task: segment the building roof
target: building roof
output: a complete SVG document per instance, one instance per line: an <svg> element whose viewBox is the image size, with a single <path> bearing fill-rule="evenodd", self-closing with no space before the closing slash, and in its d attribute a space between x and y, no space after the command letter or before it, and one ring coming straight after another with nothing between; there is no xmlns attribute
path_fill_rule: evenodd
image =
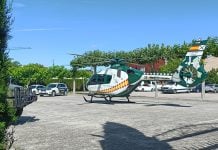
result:
<svg viewBox="0 0 218 150"><path fill-rule="evenodd" d="M205 66L204 67L207 72L212 70L214 67L214 69L218 69L218 57L215 57L211 56L205 59Z"/></svg>

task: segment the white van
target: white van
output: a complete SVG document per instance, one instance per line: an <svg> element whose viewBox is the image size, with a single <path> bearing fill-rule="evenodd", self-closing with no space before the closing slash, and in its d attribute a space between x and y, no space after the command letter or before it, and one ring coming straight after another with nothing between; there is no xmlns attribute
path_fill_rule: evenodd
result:
<svg viewBox="0 0 218 150"><path fill-rule="evenodd" d="M153 81L141 81L141 82L138 87L137 87L135 91L154 91L155 89L155 82ZM157 84L157 89L160 90L161 90L162 85L161 84Z"/></svg>

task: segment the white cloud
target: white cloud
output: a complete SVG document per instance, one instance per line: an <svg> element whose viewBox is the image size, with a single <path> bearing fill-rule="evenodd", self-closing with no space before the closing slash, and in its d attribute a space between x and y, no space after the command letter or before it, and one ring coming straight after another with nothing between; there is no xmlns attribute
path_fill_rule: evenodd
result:
<svg viewBox="0 0 218 150"><path fill-rule="evenodd" d="M25 29L18 29L14 31L19 32L27 32L40 31L51 31L64 30L72 30L72 28L29 28Z"/></svg>
<svg viewBox="0 0 218 150"><path fill-rule="evenodd" d="M22 3L19 3L15 2L14 4L13 2L13 7L16 8L22 8L26 6Z"/></svg>

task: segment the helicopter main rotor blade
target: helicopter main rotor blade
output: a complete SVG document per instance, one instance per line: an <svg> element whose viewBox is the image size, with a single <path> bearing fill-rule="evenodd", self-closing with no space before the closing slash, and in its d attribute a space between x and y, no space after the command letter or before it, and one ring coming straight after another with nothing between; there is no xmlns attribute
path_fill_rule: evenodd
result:
<svg viewBox="0 0 218 150"><path fill-rule="evenodd" d="M84 55L72 53L67 53L70 55L78 56L82 57L86 57L100 60L106 60L104 59L108 60L108 58L103 58L99 57L89 56L84 54Z"/></svg>
<svg viewBox="0 0 218 150"><path fill-rule="evenodd" d="M84 56L84 55L72 53L68 53L69 55L80 56Z"/></svg>
<svg viewBox="0 0 218 150"><path fill-rule="evenodd" d="M81 57L95 59L93 62L94 63L83 63L83 62L80 64L87 65L93 65L91 66L96 65L107 65L112 63L112 59L106 58L96 57L92 56L82 55L73 53L69 53L67 54Z"/></svg>
<svg viewBox="0 0 218 150"><path fill-rule="evenodd" d="M86 52L84 55L73 53L67 53L70 55L81 57L95 59L93 62L94 62L94 66L95 65L104 64L109 64L124 63L131 63L133 62L134 63L138 61L136 60L141 61L146 61L146 59L144 58L137 58L133 59L125 58L104 58L92 56L87 55L89 54L86 55ZM86 63L82 63L80 64L85 64L86 66ZM93 64L93 63L90 63L90 65Z"/></svg>

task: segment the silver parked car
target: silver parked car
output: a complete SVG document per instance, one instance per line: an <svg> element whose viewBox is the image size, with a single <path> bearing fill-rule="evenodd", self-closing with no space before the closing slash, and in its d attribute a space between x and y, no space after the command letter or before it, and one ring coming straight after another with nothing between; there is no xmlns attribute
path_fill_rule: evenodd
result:
<svg viewBox="0 0 218 150"><path fill-rule="evenodd" d="M218 92L218 84L207 84L205 87L205 92L214 92L214 93Z"/></svg>
<svg viewBox="0 0 218 150"><path fill-rule="evenodd" d="M40 93L38 94L41 96L47 95L52 96L60 95L64 95L66 96L68 92L68 89L66 84L62 83L51 83L47 85L46 88L41 89Z"/></svg>
<svg viewBox="0 0 218 150"><path fill-rule="evenodd" d="M43 85L31 85L30 88L31 88L33 93L37 95L39 94L41 90L45 88L45 86Z"/></svg>
<svg viewBox="0 0 218 150"><path fill-rule="evenodd" d="M161 89L162 93L174 93L172 94L179 93L190 93L190 91L191 91L189 87L185 87L176 83L172 81L168 81L168 83L162 86Z"/></svg>

